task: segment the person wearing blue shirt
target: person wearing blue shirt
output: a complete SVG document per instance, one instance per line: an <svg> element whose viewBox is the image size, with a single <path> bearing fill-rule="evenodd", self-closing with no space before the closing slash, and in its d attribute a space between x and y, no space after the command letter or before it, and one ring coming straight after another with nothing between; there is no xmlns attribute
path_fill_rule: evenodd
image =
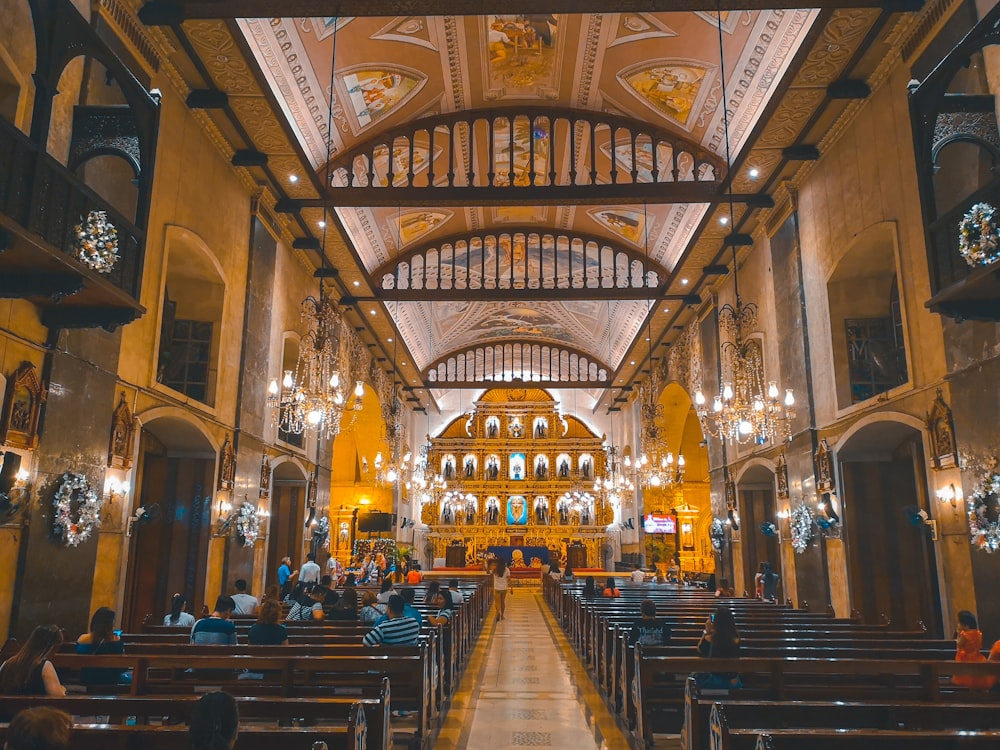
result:
<svg viewBox="0 0 1000 750"><path fill-rule="evenodd" d="M294 576L297 571L292 571L290 567L291 559L289 556L284 556L281 561L281 564L278 570L278 582L283 596L287 594L291 587L290 583L290 579Z"/></svg>
<svg viewBox="0 0 1000 750"><path fill-rule="evenodd" d="M402 597L404 601L403 612L404 616L412 618L422 627L423 625L423 618L420 612L413 606L413 602L415 595L415 590L412 588L404 588L400 590L398 595ZM386 613L375 620L375 625L383 623L389 619Z"/></svg>

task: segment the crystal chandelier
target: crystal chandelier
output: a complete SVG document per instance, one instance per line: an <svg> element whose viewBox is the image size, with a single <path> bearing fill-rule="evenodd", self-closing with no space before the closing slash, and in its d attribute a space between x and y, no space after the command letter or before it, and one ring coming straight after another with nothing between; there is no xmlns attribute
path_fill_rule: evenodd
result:
<svg viewBox="0 0 1000 750"><path fill-rule="evenodd" d="M759 343L748 336L748 331L756 331L757 307L754 303L744 304L739 294L734 257L734 280L736 284L736 305L725 304L719 311L719 329L725 338L720 348L723 376L721 393L715 396L710 410L706 398L700 390L695 393L696 410L704 430L710 435L734 443L752 442L759 444L788 439L790 435L790 424L795 415L794 406L795 402L792 389L785 389L783 400L778 384L773 380L764 385L762 356Z"/></svg>
<svg viewBox="0 0 1000 750"><path fill-rule="evenodd" d="M734 443L749 443L761 444L790 438L790 423L794 416L794 396L791 389L786 389L783 400L777 383L770 380L765 390L762 351L760 343L752 337L757 330L757 304L743 302L739 290L737 248L745 242L735 233L737 229L732 188L732 163L729 110L724 106L723 114L726 166L726 183L729 210L728 225L734 233L726 240L732 249L733 276L735 304L726 304L719 309L720 354L722 388L709 410L705 396L699 389L695 395L695 407L704 431L709 435ZM721 14L718 20L718 29L722 101L727 101L726 75Z"/></svg>
<svg viewBox="0 0 1000 750"><path fill-rule="evenodd" d="M307 297L302 303L302 318L306 321L307 331L300 341L296 370L286 370L280 383L275 377L268 386L267 407L278 409L278 426L282 432L299 435L308 430L329 439L339 432L347 397L342 386L342 374L345 369L340 354L342 347L338 334L342 323L341 315L336 306L321 290L319 298ZM356 398L352 408L359 409L362 401Z"/></svg>
<svg viewBox="0 0 1000 750"><path fill-rule="evenodd" d="M662 424L664 412L663 405L657 401L660 390L659 371L650 358L652 372L649 380L640 387L640 413L641 451L633 466L630 456L625 456L624 462L626 469L633 469L639 485L646 489L664 488L682 484L685 468L685 460L683 454L678 454L676 462L673 452L668 449Z"/></svg>

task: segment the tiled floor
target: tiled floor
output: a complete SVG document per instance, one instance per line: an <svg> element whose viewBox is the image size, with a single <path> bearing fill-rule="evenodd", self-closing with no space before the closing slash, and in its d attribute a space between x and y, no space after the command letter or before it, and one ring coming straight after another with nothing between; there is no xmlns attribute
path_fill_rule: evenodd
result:
<svg viewBox="0 0 1000 750"><path fill-rule="evenodd" d="M508 599L506 618L499 622L489 621L484 628L434 746L435 750L503 750L520 747L571 748L575 750L627 750L630 745L601 699L582 665L576 657L539 594L521 589Z"/></svg>

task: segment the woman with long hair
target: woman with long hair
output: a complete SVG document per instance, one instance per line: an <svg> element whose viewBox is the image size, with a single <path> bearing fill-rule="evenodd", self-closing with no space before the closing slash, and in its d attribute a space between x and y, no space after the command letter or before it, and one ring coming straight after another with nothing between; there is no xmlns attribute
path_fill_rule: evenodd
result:
<svg viewBox="0 0 1000 750"><path fill-rule="evenodd" d="M493 577L493 585L495 594L494 599L496 611L496 616L495 621L499 621L504 618L505 610L505 602L508 591L509 577L509 571L505 559L497 555L494 562Z"/></svg>
<svg viewBox="0 0 1000 750"><path fill-rule="evenodd" d="M696 647L699 654L704 657L722 659L732 659L740 657L740 638L732 610L724 606L719 606L706 622L704 632ZM694 676L701 687L725 689L741 687L741 681L738 673L701 673Z"/></svg>
<svg viewBox="0 0 1000 750"><path fill-rule="evenodd" d="M438 591L432 604L437 608L437 612L428 617L428 621L433 625L440 625L449 623L453 613L454 603L450 595L445 592Z"/></svg>
<svg viewBox="0 0 1000 750"><path fill-rule="evenodd" d="M596 581L594 576L591 575L586 577L582 593L583 597L587 599L592 599L597 597Z"/></svg>
<svg viewBox="0 0 1000 750"><path fill-rule="evenodd" d="M239 727L239 716L237 703L231 695L222 691L207 693L201 697L195 706L189 726L189 743L191 750L231 750L235 744Z"/></svg>
<svg viewBox="0 0 1000 750"><path fill-rule="evenodd" d="M260 605L257 622L252 625L248 634L248 644L253 645L288 645L288 633L284 625L279 622L282 612L281 604L275 599L267 598Z"/></svg>
<svg viewBox="0 0 1000 750"><path fill-rule="evenodd" d="M56 625L40 626L36 627L19 651L0 665L0 693L11 695L44 695L56 697L65 696L66 691L60 682L54 666L48 659L63 642L61 631Z"/></svg>
<svg viewBox="0 0 1000 750"><path fill-rule="evenodd" d="M177 593L172 596L170 612L164 617L163 626L188 627L194 626L195 619L193 615L187 612L187 600L185 595L181 593Z"/></svg>
<svg viewBox="0 0 1000 750"><path fill-rule="evenodd" d="M427 585L425 590L424 605L433 605L434 598L440 589L440 583L436 580L430 580Z"/></svg>
<svg viewBox="0 0 1000 750"><path fill-rule="evenodd" d="M76 643L76 653L88 655L120 655L125 653L124 645L114 627L116 612L108 607L101 607L93 614L88 632L80 636ZM131 681L129 673L117 668L83 667L80 674L81 683L92 685L112 685L122 681Z"/></svg>
<svg viewBox="0 0 1000 750"><path fill-rule="evenodd" d="M352 587L344 588L341 597L336 604L331 607L329 617L332 620L347 621L356 621L358 616L358 597L356 588Z"/></svg>
<svg viewBox="0 0 1000 750"><path fill-rule="evenodd" d="M367 625L373 625L381 616L386 614L387 604L378 602L374 593L370 591L365 591L361 598L361 607L359 617L361 623Z"/></svg>
<svg viewBox="0 0 1000 750"><path fill-rule="evenodd" d="M603 590L603 596L607 598L616 598L621 596L620 590L616 587L616 583L614 577L608 577Z"/></svg>

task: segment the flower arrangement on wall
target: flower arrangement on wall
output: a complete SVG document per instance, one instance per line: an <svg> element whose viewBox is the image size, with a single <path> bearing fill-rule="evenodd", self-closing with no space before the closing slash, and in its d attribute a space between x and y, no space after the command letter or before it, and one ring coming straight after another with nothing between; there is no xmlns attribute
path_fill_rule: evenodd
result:
<svg viewBox="0 0 1000 750"><path fill-rule="evenodd" d="M67 547L76 547L89 539L101 524L100 515L105 501L92 489L85 475L69 472L62 474L62 479L53 500L55 515L53 525L56 532L61 535Z"/></svg>
<svg viewBox="0 0 1000 750"><path fill-rule="evenodd" d="M1000 259L1000 238L997 227L996 208L985 202L973 205L963 218L959 226L959 252L970 266L988 265Z"/></svg>
<svg viewBox="0 0 1000 750"><path fill-rule="evenodd" d="M109 273L113 270L119 259L119 246L117 229L108 219L106 211L90 211L85 219L75 227L77 250L77 256L85 265L99 273Z"/></svg>
<svg viewBox="0 0 1000 750"><path fill-rule="evenodd" d="M261 522L257 507L248 501L241 504L236 520L236 526L237 536L242 539L244 547L252 547L256 541L260 537L261 527Z"/></svg>
<svg viewBox="0 0 1000 750"><path fill-rule="evenodd" d="M985 474L973 493L968 496L967 501L971 542L973 546L987 553L992 553L1000 549L1000 472L990 471Z"/></svg>
<svg viewBox="0 0 1000 750"><path fill-rule="evenodd" d="M797 554L801 554L806 550L812 538L815 519L812 509L808 505L801 503L792 510L789 520L791 543Z"/></svg>

